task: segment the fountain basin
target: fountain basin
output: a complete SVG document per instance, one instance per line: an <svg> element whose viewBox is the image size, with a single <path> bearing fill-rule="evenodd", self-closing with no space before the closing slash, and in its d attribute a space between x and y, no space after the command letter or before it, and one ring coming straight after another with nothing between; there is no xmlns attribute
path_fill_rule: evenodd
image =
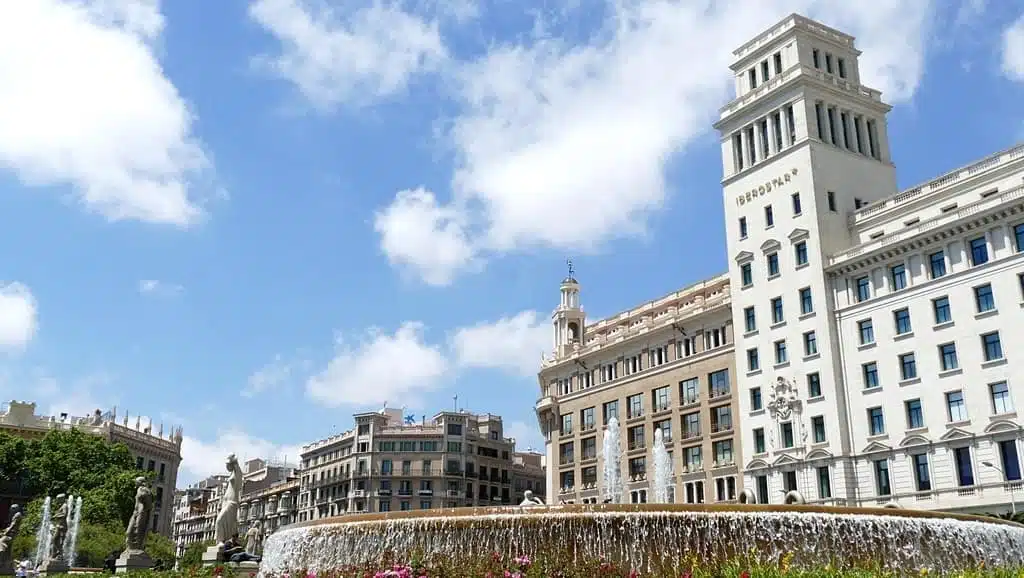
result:
<svg viewBox="0 0 1024 578"><path fill-rule="evenodd" d="M527 557L532 560L558 560L562 566L604 560L617 566L652 575L676 575L696 562L706 569L741 559L750 564L776 564L783 559L793 569L848 568L887 569L900 573L927 570L956 571L977 568L1024 568L1024 526L999 519L925 511L800 505L759 505L606 504L534 507L464 508L349 515L290 525L267 537L260 572L264 577L302 570L325 572L402 562L415 558L428 566L439 561L454 568L464 561L468 568L481 559Z"/></svg>

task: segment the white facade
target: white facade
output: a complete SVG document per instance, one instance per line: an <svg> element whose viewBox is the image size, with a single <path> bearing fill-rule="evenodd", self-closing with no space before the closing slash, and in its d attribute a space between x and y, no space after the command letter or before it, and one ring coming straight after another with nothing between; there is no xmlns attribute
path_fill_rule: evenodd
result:
<svg viewBox="0 0 1024 578"><path fill-rule="evenodd" d="M746 484L762 501L781 502L785 491L797 489L811 502L873 505L894 500L908 507L993 510L1009 509L1009 490L1019 488L1018 451L1022 432L1011 401L1024 396L1012 344L1022 341L1005 330L1024 318L1021 306L1024 266L1013 228L1024 220L1024 146L1014 149L899 194L887 143L886 106L878 92L859 84L858 56L852 37L794 14L734 52L737 98L723 108L717 127L722 137L725 212L736 343L736 367ZM973 288L991 284L996 307L977 313ZM953 323L934 323L933 299L949 295ZM939 345L956 343L958 367L941 371ZM931 280L928 266L930 255L942 249L945 274ZM973 266L966 243L977 237L988 261ZM915 354L915 370L902 379L900 355ZM857 302L857 282L867 275L869 298ZM927 471L928 484L917 485L915 470ZM987 334L991 360L984 360L982 336ZM860 344L861 328L874 340ZM998 347L990 333L1000 330Z"/></svg>

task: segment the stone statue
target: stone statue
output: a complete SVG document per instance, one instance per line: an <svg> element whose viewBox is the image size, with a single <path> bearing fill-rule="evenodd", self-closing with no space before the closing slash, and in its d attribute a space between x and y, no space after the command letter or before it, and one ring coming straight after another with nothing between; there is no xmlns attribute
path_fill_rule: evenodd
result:
<svg viewBox="0 0 1024 578"><path fill-rule="evenodd" d="M50 538L49 544L50 548L47 558L51 561L57 561L64 562L63 556L64 544L68 529L67 524L67 517L69 506L66 494L58 494L55 499L60 505L55 509L51 515Z"/></svg>
<svg viewBox="0 0 1024 578"><path fill-rule="evenodd" d="M148 525L151 518L153 505L153 494L147 483L145 478L140 476L135 479L137 487L134 510L128 524L126 532L125 548L129 551L143 551L145 547L146 537L149 529Z"/></svg>
<svg viewBox="0 0 1024 578"><path fill-rule="evenodd" d="M525 507L541 506L545 505L543 501L538 497L535 497L530 489L524 492L524 498L520 505L520 506Z"/></svg>
<svg viewBox="0 0 1024 578"><path fill-rule="evenodd" d="M260 521L256 520L249 529L246 534L246 545L245 552L250 555L256 557L260 556L262 549L263 533Z"/></svg>
<svg viewBox="0 0 1024 578"><path fill-rule="evenodd" d="M230 454L227 459L226 467L229 473L229 477L225 491L221 499L221 508L216 520L215 533L214 539L219 547L223 546L228 539L237 534L238 530L238 509L243 486L243 474L235 454Z"/></svg>
<svg viewBox="0 0 1024 578"><path fill-rule="evenodd" d="M15 504L11 506L10 511L11 515L9 524L0 534L0 575L12 569L12 552L11 548L13 540L17 536L21 523L22 515L20 506Z"/></svg>
<svg viewBox="0 0 1024 578"><path fill-rule="evenodd" d="M89 425L96 426L102 425L103 421L102 413L100 409L96 409L93 417Z"/></svg>

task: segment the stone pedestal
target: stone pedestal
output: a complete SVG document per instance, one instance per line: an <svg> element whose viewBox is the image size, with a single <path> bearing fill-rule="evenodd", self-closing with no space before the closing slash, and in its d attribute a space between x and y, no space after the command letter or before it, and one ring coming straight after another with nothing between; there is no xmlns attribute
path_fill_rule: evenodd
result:
<svg viewBox="0 0 1024 578"><path fill-rule="evenodd" d="M125 573L134 571L150 569L154 565L153 561L145 551L139 550L126 550L119 556L115 562L115 573Z"/></svg>
<svg viewBox="0 0 1024 578"><path fill-rule="evenodd" d="M203 553L202 560L203 567L211 567L224 562L224 556L223 545L212 545Z"/></svg>
<svg viewBox="0 0 1024 578"><path fill-rule="evenodd" d="M38 571L39 576L43 576L67 573L69 569L66 563L62 560L47 560L43 562Z"/></svg>
<svg viewBox="0 0 1024 578"><path fill-rule="evenodd" d="M0 576L4 576L13 575L15 572L14 566L12 561L8 560L4 561L0 561Z"/></svg>

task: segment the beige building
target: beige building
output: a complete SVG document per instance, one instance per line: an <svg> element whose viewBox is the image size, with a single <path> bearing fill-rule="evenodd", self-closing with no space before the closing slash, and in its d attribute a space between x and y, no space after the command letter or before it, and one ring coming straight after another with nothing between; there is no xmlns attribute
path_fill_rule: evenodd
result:
<svg viewBox="0 0 1024 578"><path fill-rule="evenodd" d="M152 528L156 532L167 536L171 535L174 510L173 497L181 456L182 428L172 428L165 436L162 424L157 433L153 433L151 423L144 427L137 418L133 426L129 426L129 418L125 415L121 424L116 423L116 410L104 413L97 409L92 417L77 417L64 414L57 416L40 416L35 414L36 403L11 401L0 410L0 430L28 439L41 439L48 431L72 428L104 438L112 443L122 442L128 447L136 461L136 465L139 470L154 472L153 490L154 498Z"/></svg>
<svg viewBox="0 0 1024 578"><path fill-rule="evenodd" d="M378 412L355 414L355 429L306 445L302 453L298 522L343 514L452 507L512 504L515 450L513 439L504 437L501 417L489 414L475 415L464 411L440 412L429 421L424 417L418 422L396 409L385 409ZM525 457L522 468L524 489L528 479L537 485L536 470L526 465L530 458Z"/></svg>
<svg viewBox="0 0 1024 578"><path fill-rule="evenodd" d="M531 450L524 452L516 452L512 455L513 460L511 473L513 485L513 500L515 504L521 503L525 496L525 491L531 491L537 497L542 498L546 495L545 488L545 455Z"/></svg>
<svg viewBox="0 0 1024 578"><path fill-rule="evenodd" d="M728 275L715 277L588 325L580 299L580 285L571 274L561 283L561 301L553 316L555 351L544 359L538 378L542 395L535 406L546 443L547 475L547 499L549 503L597 503L607 500L602 492L604 459L601 451L603 430L613 415L620 423L622 451L623 502L644 503L648 498L653 470L652 447L655 429L660 429L672 459L674 476L670 497L676 503L698 503L735 500L742 488L737 465L741 463L740 439L735 430L736 409L733 334Z"/></svg>
<svg viewBox="0 0 1024 578"><path fill-rule="evenodd" d="M175 507L173 528L173 539L177 546L177 556L181 557L190 545L212 540L216 515L219 509L220 496L227 480L227 475L215 475L194 484L185 489L175 491Z"/></svg>

